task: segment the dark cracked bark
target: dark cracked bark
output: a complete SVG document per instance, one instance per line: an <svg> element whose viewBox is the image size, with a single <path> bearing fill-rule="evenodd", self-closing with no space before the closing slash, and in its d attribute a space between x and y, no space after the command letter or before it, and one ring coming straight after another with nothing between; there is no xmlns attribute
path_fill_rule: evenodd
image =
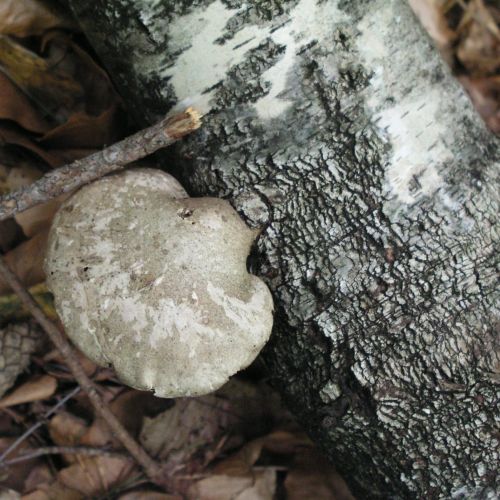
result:
<svg viewBox="0 0 500 500"><path fill-rule="evenodd" d="M218 195L229 199L251 225L264 227L251 261L253 271L266 279L273 292L277 309L274 333L264 357L276 382L292 408L337 465L360 498L495 498L499 490L499 407L498 296L495 290L497 272L499 143L484 128L460 86L454 81L403 0L263 0L255 3L236 0L69 0L85 31L106 64L138 122L145 126L174 105L190 103L207 113L202 130L177 148L170 161L192 195Z"/></svg>

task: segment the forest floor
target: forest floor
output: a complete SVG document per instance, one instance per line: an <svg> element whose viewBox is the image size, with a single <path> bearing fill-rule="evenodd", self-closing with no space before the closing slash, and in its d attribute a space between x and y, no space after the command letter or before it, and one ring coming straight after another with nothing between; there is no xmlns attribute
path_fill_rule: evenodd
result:
<svg viewBox="0 0 500 500"><path fill-rule="evenodd" d="M138 444L159 462L164 463L175 490L167 494L144 474L112 433L104 419L96 415L85 391L78 385L63 356L52 344L7 284L0 277L0 499L82 499L159 500L163 499L346 500L353 498L333 465L327 462L266 382L265 371L259 360L216 393L204 397L167 400L122 385L111 370L100 368L81 354L77 355L87 376L96 384L100 396ZM112 144L134 129L108 75L68 14L48 7L42 0L5 0L0 3L0 195L11 193L37 180L47 172ZM491 130L500 136L500 8L497 0L409 0L415 11ZM48 230L53 216L63 200L63 196L0 222L0 249L6 262L39 303L45 313L63 332L44 281L43 262Z"/></svg>

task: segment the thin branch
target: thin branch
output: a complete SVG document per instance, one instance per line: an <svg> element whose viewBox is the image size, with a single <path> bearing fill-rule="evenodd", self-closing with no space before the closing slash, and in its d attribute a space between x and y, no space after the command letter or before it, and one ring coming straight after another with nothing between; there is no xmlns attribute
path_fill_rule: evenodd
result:
<svg viewBox="0 0 500 500"><path fill-rule="evenodd" d="M109 173L121 169L126 165L153 153L159 149L170 145L200 127L200 114L189 107L185 112L169 117L150 127L142 130L131 136L105 149L57 169L51 171L35 182L18 191L0 197L0 221L7 219L38 204L44 203L60 195L74 190Z"/></svg>
<svg viewBox="0 0 500 500"><path fill-rule="evenodd" d="M4 463L5 458L40 427L44 424L46 419L56 412L70 399L80 391L80 387L76 387L62 398L58 403L51 408L43 415L42 419L29 428L10 445L0 456L0 466Z"/></svg>
<svg viewBox="0 0 500 500"><path fill-rule="evenodd" d="M162 468L142 447L128 432L105 403L99 394L95 385L84 371L76 356L74 350L55 325L45 314L17 277L6 264L3 258L0 258L0 275L3 279L19 297L22 303L40 325L61 353L79 385L86 393L96 412L108 425L112 432L144 470L148 477L154 482L167 486L168 480L164 477Z"/></svg>
<svg viewBox="0 0 500 500"><path fill-rule="evenodd" d="M0 462L0 467L5 467L14 465L21 462L47 455L67 454L69 455L74 454L90 456L106 456L132 460L130 456L120 452L103 448L80 446L48 446L24 451L23 453L12 459L6 461Z"/></svg>

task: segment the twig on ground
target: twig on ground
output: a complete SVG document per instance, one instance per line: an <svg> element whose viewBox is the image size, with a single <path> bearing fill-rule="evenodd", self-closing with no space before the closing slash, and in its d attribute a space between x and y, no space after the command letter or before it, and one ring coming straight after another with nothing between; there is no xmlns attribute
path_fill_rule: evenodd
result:
<svg viewBox="0 0 500 500"><path fill-rule="evenodd" d="M31 435L40 427L44 424L46 419L56 412L70 399L80 391L80 387L76 387L62 398L58 403L51 408L43 415L42 419L37 422L29 428L20 436L9 446L3 452L0 456L0 465L5 464L4 459L13 451L24 441Z"/></svg>
<svg viewBox="0 0 500 500"><path fill-rule="evenodd" d="M46 455L67 454L74 454L90 456L106 456L120 458L128 460L132 460L132 457L121 452L101 448L81 446L48 446L24 451L23 453L12 459L0 462L0 467L12 466L12 465Z"/></svg>
<svg viewBox="0 0 500 500"><path fill-rule="evenodd" d="M44 203L60 195L74 190L105 175L118 170L130 163L153 153L159 149L169 146L184 136L200 127L200 113L189 107L185 112L169 117L150 127L142 130L131 136L101 151L57 169L51 171L35 182L18 191L0 197L0 221L7 219L38 204Z"/></svg>
<svg viewBox="0 0 500 500"><path fill-rule="evenodd" d="M162 467L153 459L127 431L105 403L99 394L95 385L84 371L76 356L74 350L55 325L45 314L29 293L23 286L15 274L11 271L2 258L0 258L0 276L12 289L19 297L22 303L40 325L61 353L79 385L85 391L97 414L103 418L115 436L123 445L142 468L148 477L153 481L166 487L169 485L168 479L164 476Z"/></svg>

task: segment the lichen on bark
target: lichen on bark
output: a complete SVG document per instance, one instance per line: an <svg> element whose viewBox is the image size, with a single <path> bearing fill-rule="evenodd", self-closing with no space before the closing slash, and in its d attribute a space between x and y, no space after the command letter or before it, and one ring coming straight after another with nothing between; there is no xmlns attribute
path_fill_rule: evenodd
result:
<svg viewBox="0 0 500 500"><path fill-rule="evenodd" d="M494 426L499 414L498 294L495 288L499 226L497 189L500 155L497 141L487 132L458 83L454 81L403 0L343 1L184 2L174 9L175 1L105 2L109 13L120 12L127 24L110 15L89 26L90 10L103 8L100 1L70 2L104 60L139 120L146 123L174 104L190 101L206 110L204 129L175 149L178 173L191 193L224 196L253 224L263 228L251 262L252 269L266 279L274 294L277 311L273 340L264 355L274 379L291 405L361 497L493 498L498 490L498 434ZM197 76L198 68L185 65L205 57L218 64L214 74ZM188 19L203 19L190 30ZM147 45L149 59L141 58L142 48ZM146 27L134 27L139 18Z"/></svg>

